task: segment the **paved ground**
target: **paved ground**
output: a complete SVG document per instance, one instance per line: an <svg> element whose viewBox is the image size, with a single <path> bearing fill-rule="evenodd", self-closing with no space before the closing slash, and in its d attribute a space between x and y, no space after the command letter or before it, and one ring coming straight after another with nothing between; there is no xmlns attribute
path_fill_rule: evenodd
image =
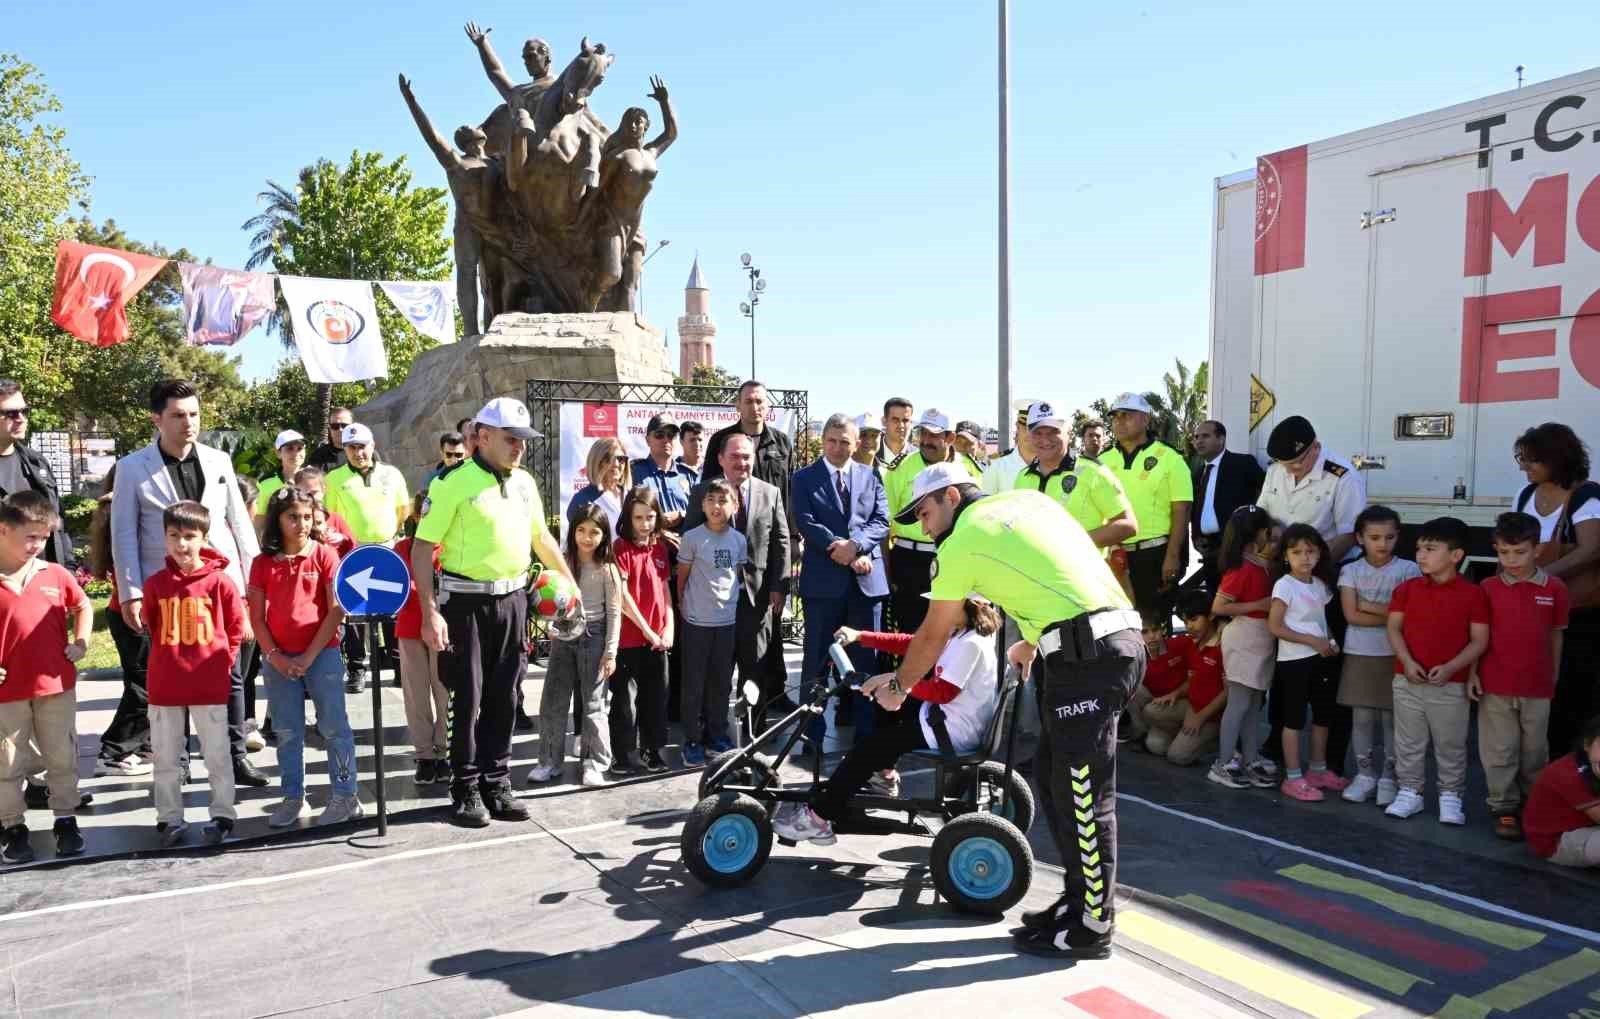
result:
<svg viewBox="0 0 1600 1019"><path fill-rule="evenodd" d="M1231 792L1144 755L1126 754L1122 763L1123 883L1116 956L1109 962L1057 968L1009 952L1008 922L978 922L934 901L924 840L844 836L834 848L779 847L758 879L736 891L705 890L679 864L678 832L695 795L687 773L595 790L555 788L531 800L534 822L466 832L441 823L442 808L409 798L409 782L393 783L399 814L384 844L370 830L303 831L261 840L251 822L227 851L150 852L147 780L95 779L96 806L83 817L92 846L115 857L10 871L0 874L0 1014L486 1016L505 1014L731 1016L1004 1014L1054 1016L1600 1016L1600 879L1556 871L1489 837L1479 810L1468 829L1444 829L1428 815L1393 823L1369 805L1287 803L1273 792ZM1026 907L1048 901L1060 877L1041 821L1031 838L1041 862ZM108 713L111 686L86 683L82 701ZM386 716L398 719L398 690L385 689ZM519 741L519 775L534 744ZM204 785L190 789L198 820ZM402 750L391 767L409 772Z"/></svg>

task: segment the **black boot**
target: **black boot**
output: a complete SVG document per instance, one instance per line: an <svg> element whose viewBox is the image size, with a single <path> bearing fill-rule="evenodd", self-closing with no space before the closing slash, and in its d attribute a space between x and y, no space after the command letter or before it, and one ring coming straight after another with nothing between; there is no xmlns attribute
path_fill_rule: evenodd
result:
<svg viewBox="0 0 1600 1019"><path fill-rule="evenodd" d="M1098 933L1084 926L1075 917L1071 923L1038 930L1020 930L1014 934L1014 947L1020 952L1040 957L1077 960L1095 960L1109 958L1111 953L1112 933L1108 918L1106 931Z"/></svg>
<svg viewBox="0 0 1600 1019"><path fill-rule="evenodd" d="M477 828L487 827L490 823L490 814L483 801L478 789L474 786L466 789L455 797L451 815L451 822L459 826Z"/></svg>
<svg viewBox="0 0 1600 1019"><path fill-rule="evenodd" d="M53 830L58 856L75 856L83 853L85 848L84 840L79 830L76 818L70 817L62 817L55 820Z"/></svg>
<svg viewBox="0 0 1600 1019"><path fill-rule="evenodd" d="M233 764L235 783L240 786L264 787L270 784L269 777L246 758L235 758Z"/></svg>
<svg viewBox="0 0 1600 1019"><path fill-rule="evenodd" d="M1070 912L1069 902L1073 901L1068 893L1063 893L1051 905L1040 910L1024 912L1021 917L1023 927L1030 931L1052 929L1065 922Z"/></svg>

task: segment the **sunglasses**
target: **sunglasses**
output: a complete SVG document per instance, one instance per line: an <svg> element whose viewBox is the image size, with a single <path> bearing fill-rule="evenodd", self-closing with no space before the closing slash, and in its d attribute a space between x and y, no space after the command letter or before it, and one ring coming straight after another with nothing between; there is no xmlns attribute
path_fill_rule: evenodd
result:
<svg viewBox="0 0 1600 1019"><path fill-rule="evenodd" d="M676 433L666 430L660 430L651 433L651 437L657 439L667 439L674 438Z"/></svg>
<svg viewBox="0 0 1600 1019"><path fill-rule="evenodd" d="M16 408L0 410L0 416L10 420L19 421L29 416L32 408L24 407Z"/></svg>
<svg viewBox="0 0 1600 1019"><path fill-rule="evenodd" d="M464 452L456 451L452 452L448 451L443 454L443 460L450 461L464 460L466 455Z"/></svg>
<svg viewBox="0 0 1600 1019"><path fill-rule="evenodd" d="M628 455L620 454L614 457L613 461L618 464L626 465L629 461Z"/></svg>

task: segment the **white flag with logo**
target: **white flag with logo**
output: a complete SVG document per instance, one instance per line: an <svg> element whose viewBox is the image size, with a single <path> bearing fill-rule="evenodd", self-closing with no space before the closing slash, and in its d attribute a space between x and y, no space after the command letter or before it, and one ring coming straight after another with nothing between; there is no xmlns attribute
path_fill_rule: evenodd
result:
<svg viewBox="0 0 1600 1019"><path fill-rule="evenodd" d="M311 382L322 384L352 382L387 376L388 367L371 286L369 282L288 276L277 277L290 314L292 334Z"/></svg>
<svg viewBox="0 0 1600 1019"><path fill-rule="evenodd" d="M379 282L378 285L396 307L417 330L441 343L450 343L456 340L455 329L453 285L441 282Z"/></svg>

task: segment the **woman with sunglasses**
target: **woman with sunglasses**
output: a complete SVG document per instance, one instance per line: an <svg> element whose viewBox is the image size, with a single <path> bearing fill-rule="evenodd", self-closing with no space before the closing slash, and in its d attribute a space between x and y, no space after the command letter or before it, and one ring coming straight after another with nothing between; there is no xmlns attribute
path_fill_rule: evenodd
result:
<svg viewBox="0 0 1600 1019"><path fill-rule="evenodd" d="M590 483L574 495L568 505L566 513L567 524L570 528L584 506L598 504L606 516L614 534L620 517L626 481L631 476L629 459L620 440L613 438L605 438L596 441L591 447L586 461L586 474Z"/></svg>

